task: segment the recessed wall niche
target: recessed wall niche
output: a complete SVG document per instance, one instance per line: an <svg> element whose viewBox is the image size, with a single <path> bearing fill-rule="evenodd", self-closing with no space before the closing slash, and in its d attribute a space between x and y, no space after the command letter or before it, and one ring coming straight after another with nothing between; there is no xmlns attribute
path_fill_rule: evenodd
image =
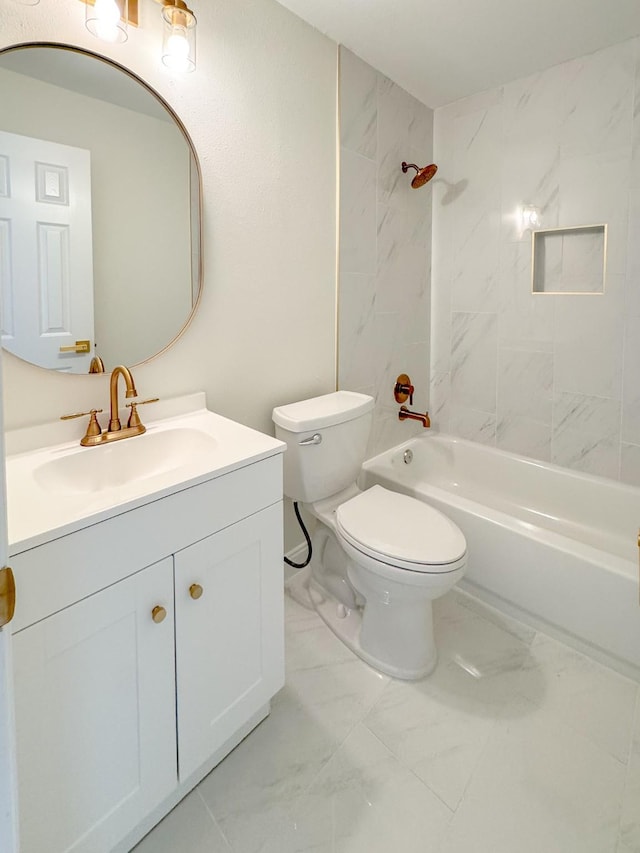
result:
<svg viewBox="0 0 640 853"><path fill-rule="evenodd" d="M596 294L604 292L606 259L607 227L604 223L597 225L557 228L534 231L532 235L532 293L551 294Z"/></svg>

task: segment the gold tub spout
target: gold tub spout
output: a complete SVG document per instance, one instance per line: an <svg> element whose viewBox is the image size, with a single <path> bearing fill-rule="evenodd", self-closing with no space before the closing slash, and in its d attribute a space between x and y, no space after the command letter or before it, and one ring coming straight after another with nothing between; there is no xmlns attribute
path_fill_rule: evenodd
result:
<svg viewBox="0 0 640 853"><path fill-rule="evenodd" d="M428 412L423 414L415 412L409 411L406 406L402 405L398 414L399 420L403 421L408 419L420 421L425 428L429 428L431 426Z"/></svg>

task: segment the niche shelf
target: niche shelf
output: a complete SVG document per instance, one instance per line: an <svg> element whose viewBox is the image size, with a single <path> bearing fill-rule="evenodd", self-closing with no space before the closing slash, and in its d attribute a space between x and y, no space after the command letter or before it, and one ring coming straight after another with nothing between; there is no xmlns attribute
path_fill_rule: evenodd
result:
<svg viewBox="0 0 640 853"><path fill-rule="evenodd" d="M532 237L532 293L537 294L604 294L607 239L607 224L585 226L565 227L533 231Z"/></svg>

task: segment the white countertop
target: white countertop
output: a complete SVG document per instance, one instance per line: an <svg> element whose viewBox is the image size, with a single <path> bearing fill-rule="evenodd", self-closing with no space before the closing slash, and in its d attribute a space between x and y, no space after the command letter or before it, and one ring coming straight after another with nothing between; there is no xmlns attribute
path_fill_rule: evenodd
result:
<svg viewBox="0 0 640 853"><path fill-rule="evenodd" d="M8 524L10 554L15 554L129 510L283 452L285 444L271 437L204 409L204 394L194 394L158 405L160 417L147 422L147 433L103 446L84 448L79 445L79 439L42 447L44 436L60 434L58 423L7 434L7 447L10 452L6 459ZM167 452L173 445L177 452Z"/></svg>

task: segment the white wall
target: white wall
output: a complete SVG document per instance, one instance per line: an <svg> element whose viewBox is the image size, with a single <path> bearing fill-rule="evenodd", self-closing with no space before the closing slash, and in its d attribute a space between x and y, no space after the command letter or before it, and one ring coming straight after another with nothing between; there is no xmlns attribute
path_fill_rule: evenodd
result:
<svg viewBox="0 0 640 853"><path fill-rule="evenodd" d="M103 53L140 75L171 104L192 137L203 169L205 286L200 308L185 335L166 353L134 371L139 394L168 397L204 388L211 409L266 432L272 431L271 407L335 389L336 198L336 45L272 0L193 1L198 20L198 69L194 74L174 78L166 73L159 60L162 33L158 6L151 0L141 0L141 26L124 45L103 45L85 31L83 4L66 0L49 0L33 8L0 0L0 47L28 41L58 41ZM8 428L49 421L64 413L108 404L108 378L56 376L6 355L4 360L5 422Z"/></svg>
<svg viewBox="0 0 640 853"><path fill-rule="evenodd" d="M640 81L637 64L640 41L631 40L436 110L434 154L448 183L434 187L432 375L433 420L445 431L568 467L640 484L640 240ZM531 233L517 230L515 209L524 202L541 208L543 228L608 223L606 292L598 295L531 294Z"/></svg>
<svg viewBox="0 0 640 853"><path fill-rule="evenodd" d="M95 328L97 351L109 369L122 362L133 365L155 354L176 336L191 311L189 163L189 150L181 132L172 120L161 120L0 68L0 98L3 130L87 149L91 152L91 171ZM147 322L152 313L153 323Z"/></svg>
<svg viewBox="0 0 640 853"><path fill-rule="evenodd" d="M424 428L415 422L398 420L399 405L394 400L393 391L397 375L408 372L415 386L414 410L425 412L429 404L430 279L432 183L416 191L410 187L415 170L403 175L401 168L403 160L424 166L432 160L433 112L348 50L340 48L340 201L339 388L371 394L377 399L369 455L377 453L416 434Z"/></svg>

